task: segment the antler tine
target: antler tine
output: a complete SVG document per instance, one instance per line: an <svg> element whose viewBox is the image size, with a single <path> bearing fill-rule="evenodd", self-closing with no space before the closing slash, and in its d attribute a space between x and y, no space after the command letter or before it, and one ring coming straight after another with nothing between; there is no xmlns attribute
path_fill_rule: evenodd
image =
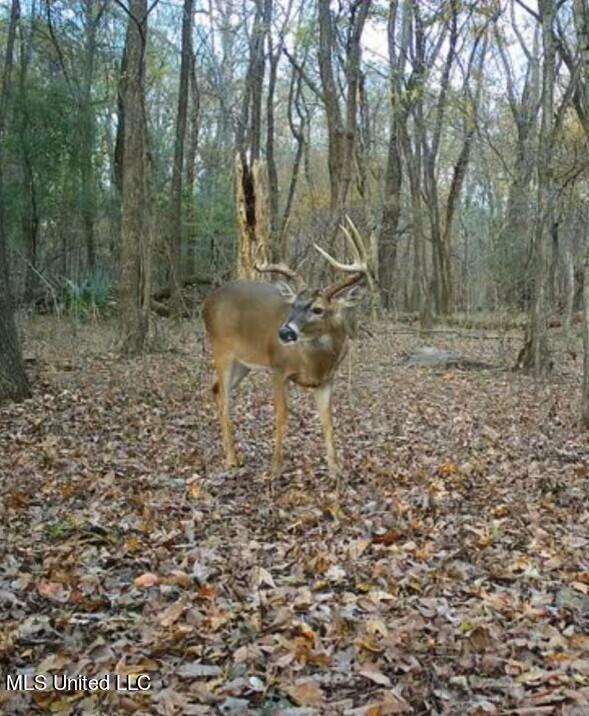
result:
<svg viewBox="0 0 589 716"><path fill-rule="evenodd" d="M333 267L346 273L355 272L361 272L365 273L367 270L366 263L361 256L356 256L356 261L351 264L345 264L338 261L333 257L324 249L315 243L314 242L314 247Z"/></svg>
<svg viewBox="0 0 589 716"><path fill-rule="evenodd" d="M261 273L278 273L284 276L293 282L300 289L304 288L305 282L302 276L296 271L282 263L274 264L259 264L255 263L255 269Z"/></svg>
<svg viewBox="0 0 589 716"><path fill-rule="evenodd" d="M354 256L354 262L350 264L345 264L338 261L322 248L316 244L313 245L319 253L335 268L349 275L330 285L322 293L329 298L346 288L358 282L368 274L367 255L363 241L359 232L349 216L346 216L347 220L350 226L351 231L343 225L339 226L350 243Z"/></svg>
<svg viewBox="0 0 589 716"><path fill-rule="evenodd" d="M315 248L333 267L345 272L367 272L367 253L361 236L357 228L349 216L346 216L347 220L351 228L351 232L345 225L339 225L342 231L348 240L354 255L354 263L350 264L345 264L337 260L321 247L314 243Z"/></svg>
<svg viewBox="0 0 589 716"><path fill-rule="evenodd" d="M350 241L354 251L358 260L367 263L367 252L365 243L359 231L349 215L345 216L351 228L351 233L343 227L342 228L345 234Z"/></svg>

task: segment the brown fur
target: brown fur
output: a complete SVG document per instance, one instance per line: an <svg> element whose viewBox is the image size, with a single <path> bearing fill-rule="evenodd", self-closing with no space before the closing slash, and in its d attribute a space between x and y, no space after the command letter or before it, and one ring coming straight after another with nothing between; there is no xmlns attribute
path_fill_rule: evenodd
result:
<svg viewBox="0 0 589 716"><path fill-rule="evenodd" d="M347 299L340 297L326 297L322 292L305 290L287 299L277 286L260 282L234 281L225 284L209 295L205 302L202 313L205 327L211 343L217 379L213 387L216 396L227 462L230 466L237 464L229 419L229 404L231 388L237 385L252 368L266 367L272 369L276 415L276 439L273 462L273 472L279 472L281 465L281 451L287 416L286 382L290 380L303 387L314 389L326 441L329 467L333 471L337 471L337 460L333 439L331 408L331 386L336 371L346 353L347 339L343 317ZM299 341L285 345L279 339L278 330L289 321L299 330Z"/></svg>

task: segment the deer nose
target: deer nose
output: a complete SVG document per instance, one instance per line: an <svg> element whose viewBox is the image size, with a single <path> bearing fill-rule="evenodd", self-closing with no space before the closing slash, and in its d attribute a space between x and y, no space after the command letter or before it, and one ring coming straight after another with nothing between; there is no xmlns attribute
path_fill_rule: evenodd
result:
<svg viewBox="0 0 589 716"><path fill-rule="evenodd" d="M289 343L297 341L297 333L293 328L288 325L284 325L279 328L278 335L281 342L286 344Z"/></svg>

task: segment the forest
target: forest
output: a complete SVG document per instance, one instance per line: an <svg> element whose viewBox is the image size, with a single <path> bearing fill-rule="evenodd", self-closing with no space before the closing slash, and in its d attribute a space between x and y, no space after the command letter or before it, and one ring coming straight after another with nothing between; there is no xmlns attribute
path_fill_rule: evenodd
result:
<svg viewBox="0 0 589 716"><path fill-rule="evenodd" d="M0 0L0 714L229 714L280 715L588 716L589 706L589 9L587 0Z"/></svg>

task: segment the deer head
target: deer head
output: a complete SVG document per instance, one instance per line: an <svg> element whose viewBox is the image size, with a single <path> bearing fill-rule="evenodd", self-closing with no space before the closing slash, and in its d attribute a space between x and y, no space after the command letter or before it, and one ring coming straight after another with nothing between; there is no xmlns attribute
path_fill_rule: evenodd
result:
<svg viewBox="0 0 589 716"><path fill-rule="evenodd" d="M310 290L301 275L283 264L270 264L256 265L256 269L260 272L278 273L286 278L290 283L280 283L280 289L283 297L292 307L286 320L280 327L278 333L279 340L285 345L318 338L329 333L335 325L343 323L345 309L355 304L358 296L357 288L359 283L368 274L367 259L367 252L360 234L351 219L347 217L349 228L340 226L348 241L354 258L352 263L346 264L336 260L325 249L314 243L314 248L334 267L345 275L322 289ZM291 284L295 285L296 291L292 289Z"/></svg>

